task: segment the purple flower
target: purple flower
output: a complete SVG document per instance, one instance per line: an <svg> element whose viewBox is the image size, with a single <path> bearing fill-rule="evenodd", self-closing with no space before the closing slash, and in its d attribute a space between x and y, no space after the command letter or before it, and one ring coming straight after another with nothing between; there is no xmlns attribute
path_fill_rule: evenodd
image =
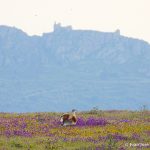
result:
<svg viewBox="0 0 150 150"><path fill-rule="evenodd" d="M125 119L120 121L121 122L125 122L126 123L131 121L126 119Z"/></svg>
<svg viewBox="0 0 150 150"><path fill-rule="evenodd" d="M132 139L137 140L141 139L140 138L140 135L139 135L135 133L133 134L132 135Z"/></svg>
<svg viewBox="0 0 150 150"><path fill-rule="evenodd" d="M76 125L79 126L85 126L86 124L84 119L82 118L78 118L77 123Z"/></svg>
<svg viewBox="0 0 150 150"><path fill-rule="evenodd" d="M106 120L105 120L101 118L96 119L91 117L92 118L88 118L87 122L86 120L86 125L91 126L103 126L107 124Z"/></svg>
<svg viewBox="0 0 150 150"><path fill-rule="evenodd" d="M122 135L116 134L112 136L114 137L113 138L119 141L122 140L126 140L128 138Z"/></svg>
<svg viewBox="0 0 150 150"><path fill-rule="evenodd" d="M19 136L31 137L32 136L31 133L28 132L23 130L14 130L13 134Z"/></svg>
<svg viewBox="0 0 150 150"><path fill-rule="evenodd" d="M12 131L8 130L6 132L5 130L5 134L7 137L11 136L11 132Z"/></svg>
<svg viewBox="0 0 150 150"><path fill-rule="evenodd" d="M21 126L23 129L27 127L27 124L25 123L24 122Z"/></svg>
<svg viewBox="0 0 150 150"><path fill-rule="evenodd" d="M108 123L107 122L106 120L101 118L97 118L97 119L93 117L91 117L86 120L82 118L78 118L77 125L78 126L104 126Z"/></svg>
<svg viewBox="0 0 150 150"><path fill-rule="evenodd" d="M106 139L114 139L118 141L123 140L127 140L127 137L120 134L110 134L106 136Z"/></svg>
<svg viewBox="0 0 150 150"><path fill-rule="evenodd" d="M80 138L75 137L77 138L72 138L71 141L72 142L80 141Z"/></svg>
<svg viewBox="0 0 150 150"><path fill-rule="evenodd" d="M69 140L67 138L63 138L63 141L66 142Z"/></svg>
<svg viewBox="0 0 150 150"><path fill-rule="evenodd" d="M90 137L89 137L85 140L88 142L97 143L97 141Z"/></svg>

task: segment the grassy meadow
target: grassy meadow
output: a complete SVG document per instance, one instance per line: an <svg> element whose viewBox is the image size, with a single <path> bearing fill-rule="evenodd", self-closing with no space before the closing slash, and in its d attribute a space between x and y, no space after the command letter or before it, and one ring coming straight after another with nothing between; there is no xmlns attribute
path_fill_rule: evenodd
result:
<svg viewBox="0 0 150 150"><path fill-rule="evenodd" d="M94 110L83 112L77 112L78 123L74 126L69 126L65 127L61 126L59 120L62 113L51 113L53 112L45 113L0 113L0 150L125 150L150 149L150 111L145 110L139 111L114 111L116 110L108 111L104 111L93 109Z"/></svg>

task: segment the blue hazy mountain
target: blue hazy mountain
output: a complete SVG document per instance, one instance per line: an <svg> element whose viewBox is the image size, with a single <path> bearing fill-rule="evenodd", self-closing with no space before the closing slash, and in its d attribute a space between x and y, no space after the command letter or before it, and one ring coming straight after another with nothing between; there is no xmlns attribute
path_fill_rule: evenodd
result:
<svg viewBox="0 0 150 150"><path fill-rule="evenodd" d="M18 112L39 111L67 111L73 108L84 110L97 106L101 109L138 109L143 105L150 105L150 44L142 40L126 37L120 34L119 30L112 32L101 32L89 30L73 30L71 26L63 27L59 24L54 24L54 32L45 33L41 36L29 36L23 31L13 27L4 26L0 26L0 111Z"/></svg>

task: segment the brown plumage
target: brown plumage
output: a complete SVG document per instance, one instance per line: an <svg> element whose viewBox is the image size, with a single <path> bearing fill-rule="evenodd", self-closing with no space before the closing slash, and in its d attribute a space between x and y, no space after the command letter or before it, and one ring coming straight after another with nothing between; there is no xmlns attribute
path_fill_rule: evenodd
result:
<svg viewBox="0 0 150 150"><path fill-rule="evenodd" d="M61 125L66 126L72 125L76 125L77 120L76 113L75 115L76 110L73 109L72 111L72 115L71 115L67 113L62 115L60 120L61 124Z"/></svg>

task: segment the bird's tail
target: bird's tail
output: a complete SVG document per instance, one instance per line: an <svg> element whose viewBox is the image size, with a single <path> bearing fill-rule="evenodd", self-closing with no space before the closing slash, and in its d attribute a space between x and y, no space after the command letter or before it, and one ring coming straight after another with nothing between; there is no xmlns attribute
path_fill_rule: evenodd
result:
<svg viewBox="0 0 150 150"><path fill-rule="evenodd" d="M60 122L63 123L63 116L60 117Z"/></svg>

